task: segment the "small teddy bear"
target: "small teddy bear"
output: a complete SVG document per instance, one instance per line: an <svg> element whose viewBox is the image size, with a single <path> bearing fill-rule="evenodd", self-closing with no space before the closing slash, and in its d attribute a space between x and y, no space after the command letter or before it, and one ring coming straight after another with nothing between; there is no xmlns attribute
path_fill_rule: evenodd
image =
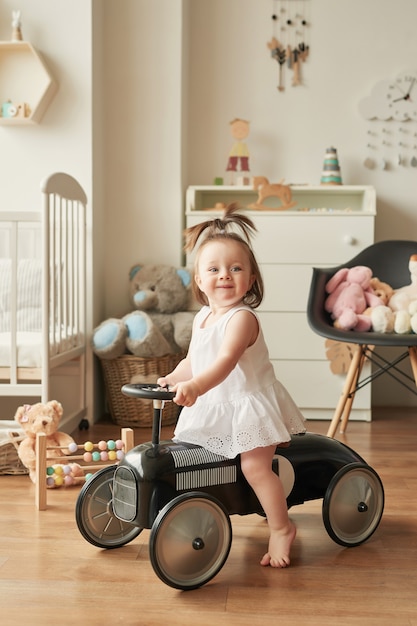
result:
<svg viewBox="0 0 417 626"><path fill-rule="evenodd" d="M103 359L113 359L127 353L142 357L159 357L188 350L195 311L191 311L191 274L186 268L177 268L166 265L136 265L130 269L130 296L135 310L120 319L110 317L93 330L92 347L95 354Z"/></svg>
<svg viewBox="0 0 417 626"><path fill-rule="evenodd" d="M372 271L369 267L363 266L355 266L351 268L343 268L337 271L329 280L326 284L326 292L329 294L325 301L325 309L331 316L334 321L334 326L342 330L369 331L372 324L370 316L366 314L367 307L375 307L383 304L382 300L374 293L370 283L372 276Z"/></svg>
<svg viewBox="0 0 417 626"><path fill-rule="evenodd" d="M369 307L365 312L370 316L372 324L372 331L380 333L390 333L394 331L395 321L395 314L389 306L389 302L394 292L394 290L389 284L379 280L377 277L372 277L370 282L375 294L379 297L382 302L382 304L375 307Z"/></svg>
<svg viewBox="0 0 417 626"><path fill-rule="evenodd" d="M75 442L71 436L65 433L58 431L58 426L63 413L63 407L58 401L53 400L46 403L38 403L31 405L26 404L19 407L16 412L14 419L23 429L26 436L19 445L18 451L18 455L22 463L29 471L29 475L32 482L36 483L36 435L39 433L46 433L46 438L47 446L67 446ZM65 456L65 454L69 454L69 450L58 448L52 451L47 450L47 457Z"/></svg>

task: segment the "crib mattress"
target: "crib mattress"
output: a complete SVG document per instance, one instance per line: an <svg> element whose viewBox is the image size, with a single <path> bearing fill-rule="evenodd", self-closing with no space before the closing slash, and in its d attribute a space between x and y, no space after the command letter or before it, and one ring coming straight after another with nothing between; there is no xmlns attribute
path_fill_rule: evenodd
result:
<svg viewBox="0 0 417 626"><path fill-rule="evenodd" d="M17 366L23 368L40 368L42 360L42 336L41 332L18 331L16 336L17 352ZM79 336L74 334L61 339L59 343L53 342L51 345L52 356L66 352L80 345ZM11 356L10 333L4 332L0 332L0 367L9 367L11 363Z"/></svg>

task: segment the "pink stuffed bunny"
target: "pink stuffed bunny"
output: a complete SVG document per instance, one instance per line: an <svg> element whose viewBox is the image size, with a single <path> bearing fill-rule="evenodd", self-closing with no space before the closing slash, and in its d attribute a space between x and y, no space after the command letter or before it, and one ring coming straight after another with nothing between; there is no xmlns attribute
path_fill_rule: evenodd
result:
<svg viewBox="0 0 417 626"><path fill-rule="evenodd" d="M364 313L367 308L382 305L383 301L375 294L371 286L372 270L364 266L356 266L352 268L342 268L326 283L326 292L329 294L325 301L325 310L330 313L336 327L342 330L369 331L373 325L369 316Z"/></svg>

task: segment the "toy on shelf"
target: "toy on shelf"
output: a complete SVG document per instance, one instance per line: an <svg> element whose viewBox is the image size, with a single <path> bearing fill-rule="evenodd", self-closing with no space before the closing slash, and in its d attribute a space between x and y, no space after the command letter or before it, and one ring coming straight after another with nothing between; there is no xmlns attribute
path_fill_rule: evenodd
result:
<svg viewBox="0 0 417 626"><path fill-rule="evenodd" d="M341 173L338 158L337 151L334 147L329 147L326 151L321 179L321 185L342 185L342 180Z"/></svg>
<svg viewBox="0 0 417 626"><path fill-rule="evenodd" d="M203 207L202 211L203 210L208 211L219 211L224 212L226 209L227 205L225 202L221 201L222 202L216 202L214 206L212 207Z"/></svg>
<svg viewBox="0 0 417 626"><path fill-rule="evenodd" d="M269 183L269 181L266 177L260 176L253 177L253 189L258 191L258 198L256 202L248 205L248 208L259 210L268 210L275 209L286 210L296 205L296 202L292 201L292 194L290 186L283 184L283 180L278 183ZM275 198L280 199L281 205L276 207L267 206L263 204L264 200L268 198Z"/></svg>
<svg viewBox="0 0 417 626"><path fill-rule="evenodd" d="M29 105L26 103L19 103L15 104L9 100L1 104L1 117L6 118L25 118L29 117L31 111Z"/></svg>
<svg viewBox="0 0 417 626"><path fill-rule="evenodd" d="M22 41L23 39L21 27L21 11L19 10L13 10L12 13L12 41Z"/></svg>
<svg viewBox="0 0 417 626"><path fill-rule="evenodd" d="M243 140L246 139L249 133L249 121L238 118L236 118L230 122L231 134L235 141L230 151L226 171L231 173L230 185L236 183L244 185L248 185L250 181L249 174L249 151L246 144ZM238 170L238 166L243 175L235 181L234 175Z"/></svg>
<svg viewBox="0 0 417 626"><path fill-rule="evenodd" d="M100 441L96 443L88 441L83 444L70 443L68 447L70 454L66 458L66 463L62 462L61 447L48 445L45 433L39 433L36 438L36 455L37 459L36 472L36 505L38 510L45 510L47 506L47 489L56 487L77 485L90 479L93 473L105 467L117 464L134 445L134 436L132 428L122 428L120 439L116 440Z"/></svg>

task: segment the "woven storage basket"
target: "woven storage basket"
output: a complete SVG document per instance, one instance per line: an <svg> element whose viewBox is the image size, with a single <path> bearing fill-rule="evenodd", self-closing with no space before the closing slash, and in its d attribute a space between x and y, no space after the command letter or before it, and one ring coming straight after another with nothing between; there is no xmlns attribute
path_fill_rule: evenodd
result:
<svg viewBox="0 0 417 626"><path fill-rule="evenodd" d="M123 427L152 427L153 415L153 406L152 401L125 396L121 391L123 385L132 382L133 377L135 382L156 382L157 378L165 375L172 371L184 356L184 353L166 355L162 357L142 358L131 355L124 355L114 359L101 359L106 391L107 400L111 416L114 422ZM164 408L162 416L162 425L174 424L178 418L179 408L174 402L167 402Z"/></svg>
<svg viewBox="0 0 417 626"><path fill-rule="evenodd" d="M25 437L24 433L12 431L4 431L0 432L0 475L13 475L28 474L28 470L19 459L17 450L20 443Z"/></svg>

